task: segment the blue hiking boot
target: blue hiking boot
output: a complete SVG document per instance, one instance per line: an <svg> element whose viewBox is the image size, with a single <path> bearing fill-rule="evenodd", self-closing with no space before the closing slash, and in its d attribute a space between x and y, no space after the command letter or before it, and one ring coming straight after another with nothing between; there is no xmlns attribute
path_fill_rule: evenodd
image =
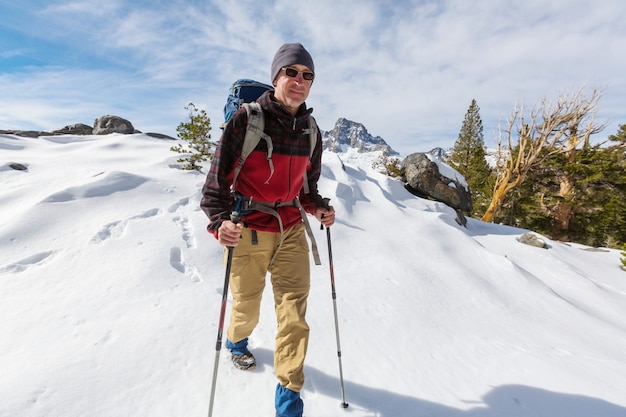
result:
<svg viewBox="0 0 626 417"><path fill-rule="evenodd" d="M300 393L288 389L278 384L276 390L275 403L276 413L276 417L302 417L303 413L303 402L300 397Z"/></svg>
<svg viewBox="0 0 626 417"><path fill-rule="evenodd" d="M250 370L254 369L256 365L256 361L254 357L251 352L247 349L248 339L246 338L236 343L234 343L227 339L226 342L226 346L230 351L232 356L231 357L233 363L236 368L243 370Z"/></svg>

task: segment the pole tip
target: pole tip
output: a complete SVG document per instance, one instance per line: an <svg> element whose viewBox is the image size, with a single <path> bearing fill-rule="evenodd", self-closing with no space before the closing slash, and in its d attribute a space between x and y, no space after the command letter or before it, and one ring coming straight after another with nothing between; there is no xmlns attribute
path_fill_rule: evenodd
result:
<svg viewBox="0 0 626 417"><path fill-rule="evenodd" d="M349 404L346 402L342 402L340 405L340 407L345 409L349 407Z"/></svg>

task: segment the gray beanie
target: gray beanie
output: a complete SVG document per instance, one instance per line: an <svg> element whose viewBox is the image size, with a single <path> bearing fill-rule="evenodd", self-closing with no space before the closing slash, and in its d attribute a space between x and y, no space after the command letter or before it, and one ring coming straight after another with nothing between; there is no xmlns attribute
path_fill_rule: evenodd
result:
<svg viewBox="0 0 626 417"><path fill-rule="evenodd" d="M306 66L314 73L314 65L312 57L304 47L299 43L288 43L281 46L275 55L271 67L272 84L283 67L298 64Z"/></svg>

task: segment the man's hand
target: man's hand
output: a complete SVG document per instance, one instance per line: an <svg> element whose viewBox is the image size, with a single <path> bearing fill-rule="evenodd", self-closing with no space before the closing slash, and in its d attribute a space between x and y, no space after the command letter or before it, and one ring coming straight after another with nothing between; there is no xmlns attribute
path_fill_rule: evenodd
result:
<svg viewBox="0 0 626 417"><path fill-rule="evenodd" d="M328 209L323 207L318 207L315 212L315 216L326 228L330 227L334 224L335 218L335 209L330 205Z"/></svg>
<svg viewBox="0 0 626 417"><path fill-rule="evenodd" d="M222 245L230 247L234 247L238 245L243 227L243 223L236 224L229 220L224 220L220 226L218 230L218 242Z"/></svg>

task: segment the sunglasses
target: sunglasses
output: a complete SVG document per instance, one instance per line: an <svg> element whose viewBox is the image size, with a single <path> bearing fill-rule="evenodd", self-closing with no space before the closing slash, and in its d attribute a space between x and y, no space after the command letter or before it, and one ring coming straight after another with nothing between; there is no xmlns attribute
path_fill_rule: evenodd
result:
<svg viewBox="0 0 626 417"><path fill-rule="evenodd" d="M299 73L301 73L304 80L311 81L314 79L314 73L309 71L303 71L301 72L293 68L289 67L284 67L280 70L284 70L286 75L291 78L296 78Z"/></svg>

